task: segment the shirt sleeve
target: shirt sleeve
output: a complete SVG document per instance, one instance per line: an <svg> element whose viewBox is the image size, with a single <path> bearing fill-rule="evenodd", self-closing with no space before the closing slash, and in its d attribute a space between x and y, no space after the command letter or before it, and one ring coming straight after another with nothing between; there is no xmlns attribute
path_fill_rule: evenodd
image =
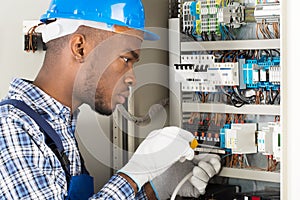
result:
<svg viewBox="0 0 300 200"><path fill-rule="evenodd" d="M135 196L134 191L130 184L128 183L126 179L117 174L114 174L110 179L97 194L93 195L94 196L89 199L93 200L108 199L114 200L135 199Z"/></svg>
<svg viewBox="0 0 300 200"><path fill-rule="evenodd" d="M142 187L142 189L136 194L135 199L138 200L148 200L147 196L146 195L144 187Z"/></svg>
<svg viewBox="0 0 300 200"><path fill-rule="evenodd" d="M141 200L148 200L148 199L145 192L144 187L135 195L133 189L126 179L125 179L121 176L117 174L114 174L110 179L98 193L93 196L90 200L110 199L113 200L124 200L124 199L128 200L132 199Z"/></svg>

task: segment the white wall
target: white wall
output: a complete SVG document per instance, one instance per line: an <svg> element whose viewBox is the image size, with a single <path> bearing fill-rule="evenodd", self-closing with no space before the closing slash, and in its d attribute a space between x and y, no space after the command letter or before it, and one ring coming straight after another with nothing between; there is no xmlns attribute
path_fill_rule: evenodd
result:
<svg viewBox="0 0 300 200"><path fill-rule="evenodd" d="M283 153L284 158L282 166L282 190L284 191L284 195L282 199L295 200L299 199L299 187L298 187L300 178L299 161L299 143L300 139L299 128L299 115L300 111L299 106L299 76L300 72L299 63L299 47L300 41L298 29L296 27L298 23L300 1L282 1L282 17L281 36L283 40L282 44L283 70L284 78L283 93L282 97L283 99Z"/></svg>
<svg viewBox="0 0 300 200"><path fill-rule="evenodd" d="M0 53L0 75L1 79L0 86L0 96L3 97L6 93L8 89L8 85L12 78L13 77L21 77L31 79L35 76L42 63L43 57L43 52L38 52L34 54L25 52L23 50L23 37L22 33L23 21L24 20L38 19L44 10L47 8L50 1L48 0L39 1L29 0L24 1L20 0L15 1L6 1L0 5L0 23L1 27L0 36L1 40Z"/></svg>

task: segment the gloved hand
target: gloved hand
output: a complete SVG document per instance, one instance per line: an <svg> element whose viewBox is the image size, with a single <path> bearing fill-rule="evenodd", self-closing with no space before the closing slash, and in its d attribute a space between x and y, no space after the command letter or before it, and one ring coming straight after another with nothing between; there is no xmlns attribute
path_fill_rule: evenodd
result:
<svg viewBox="0 0 300 200"><path fill-rule="evenodd" d="M165 128L157 130L152 131L144 140L139 146L127 164L117 172L123 173L130 177L138 186L138 190L147 182L151 180L157 176L161 174L166 170L173 164L179 160L183 161L184 159L192 160L194 156L194 152L189 143L194 139L193 134L185 130L178 127L165 127Z"/></svg>
<svg viewBox="0 0 300 200"><path fill-rule="evenodd" d="M191 178L183 184L177 194L178 195L184 197L192 197L197 198L201 195L205 193L205 189L210 178L219 172L221 168L220 156L216 154L200 154L195 156L192 161L186 161L182 163L181 162L177 162L173 165L161 175L152 180L152 185L157 194L161 200L169 199L172 195L175 189L179 183L185 176L191 172L193 173Z"/></svg>

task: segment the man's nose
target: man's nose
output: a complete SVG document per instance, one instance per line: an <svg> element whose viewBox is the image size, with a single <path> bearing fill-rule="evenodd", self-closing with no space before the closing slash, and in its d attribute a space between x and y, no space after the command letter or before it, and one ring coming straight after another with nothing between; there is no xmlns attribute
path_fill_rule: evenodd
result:
<svg viewBox="0 0 300 200"><path fill-rule="evenodd" d="M127 71L127 73L125 75L125 82L128 86L132 86L136 85L136 79L135 74L132 68L131 70Z"/></svg>

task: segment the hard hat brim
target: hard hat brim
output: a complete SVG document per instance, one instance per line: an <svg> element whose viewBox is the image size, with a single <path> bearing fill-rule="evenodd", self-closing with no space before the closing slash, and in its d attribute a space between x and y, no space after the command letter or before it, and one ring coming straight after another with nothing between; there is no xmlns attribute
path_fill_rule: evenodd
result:
<svg viewBox="0 0 300 200"><path fill-rule="evenodd" d="M160 36L154 33L144 29L145 30L140 30L144 32L144 40L146 40L155 41L160 39Z"/></svg>
<svg viewBox="0 0 300 200"><path fill-rule="evenodd" d="M74 33L80 25L84 25L95 28L110 31L122 33L124 30L120 31L120 32L113 28L118 26L110 26L104 23L84 20L76 20L72 19L60 18L46 25L47 26L42 30L43 40L45 43L53 39L64 36L68 34ZM125 31L130 29L140 31L142 32L141 37L142 40L148 40L152 41L159 40L160 36L144 28L132 28L124 27Z"/></svg>

